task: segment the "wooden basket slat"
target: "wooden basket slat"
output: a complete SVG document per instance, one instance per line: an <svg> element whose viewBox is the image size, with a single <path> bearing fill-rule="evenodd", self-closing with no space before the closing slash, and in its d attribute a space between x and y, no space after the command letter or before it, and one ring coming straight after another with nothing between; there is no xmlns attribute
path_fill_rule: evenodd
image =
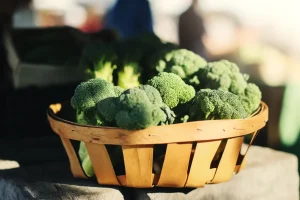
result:
<svg viewBox="0 0 300 200"><path fill-rule="evenodd" d="M101 144L128 145L164 144L167 143L177 143L197 141L207 141L224 139L246 135L264 127L268 119L268 110L266 104L262 103L262 108L260 113L250 118L244 119L216 120L207 120L184 123L173 124L166 126L154 126L140 130L127 130L111 127L79 125L79 124L65 120L56 116L51 108L49 108L48 117L49 122L54 132L64 137L76 140ZM176 134L174 134L174 130L176 130Z"/></svg>
<svg viewBox="0 0 300 200"><path fill-rule="evenodd" d="M85 144L89 154L93 168L99 184L114 185L120 185L118 181L114 170L108 153L106 148L105 145L100 144L88 143L86 142Z"/></svg>
<svg viewBox="0 0 300 200"><path fill-rule="evenodd" d="M184 186L186 182L190 157L192 149L192 143L188 143L182 144L172 143L174 144L168 144L164 160L162 169L159 180L157 184L157 186L166 187L184 187Z"/></svg>
<svg viewBox="0 0 300 200"><path fill-rule="evenodd" d="M236 138L229 139L228 138L227 143L220 161L214 177L211 183L217 183L229 181L231 178L235 169L238 157L239 156L244 137L238 137Z"/></svg>
<svg viewBox="0 0 300 200"><path fill-rule="evenodd" d="M71 171L74 177L77 178L82 178L86 179L87 178L82 169L76 153L72 144L70 140L70 139L65 138L61 136L61 138L60 136L63 145L65 149L69 159Z"/></svg>
<svg viewBox="0 0 300 200"><path fill-rule="evenodd" d="M153 161L153 145L145 145L141 146L122 146L126 175L126 185L130 187L140 187L145 188L152 187L153 183L152 165Z"/></svg>
<svg viewBox="0 0 300 200"><path fill-rule="evenodd" d="M210 167L215 154L221 142L222 141L213 141L211 142L199 142L196 147L189 174L187 182L185 186L188 187L204 187L206 183L210 181L213 178L215 170L211 170Z"/></svg>

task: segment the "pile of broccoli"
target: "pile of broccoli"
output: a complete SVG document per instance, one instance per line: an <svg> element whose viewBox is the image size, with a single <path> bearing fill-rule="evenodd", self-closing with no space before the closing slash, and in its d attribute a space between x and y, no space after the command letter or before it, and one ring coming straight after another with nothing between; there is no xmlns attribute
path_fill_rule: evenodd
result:
<svg viewBox="0 0 300 200"><path fill-rule="evenodd" d="M156 52L163 49L173 50L174 49L178 49L178 46L174 44L161 41L155 34L150 33L146 33L133 38L114 41L110 43L98 42L86 45L82 53L79 66L84 72L87 80L94 78L101 78L121 87L126 89L138 86L146 82L150 78L157 74L156 68L151 68L150 61L148 61L152 56Z"/></svg>
<svg viewBox="0 0 300 200"><path fill-rule="evenodd" d="M224 60L208 62L197 54L185 49L181 49L174 44L162 42L156 35L147 34L142 36L122 41L118 41L108 44L97 43L86 47L82 55L80 63L87 75L87 80L78 85L71 100L71 104L77 114L77 123L88 125L117 127L129 130L145 129L152 126L160 126L202 120L243 119L249 117L259 108L262 96L259 87L253 83L249 82L249 76L240 72L239 67L234 63ZM85 145L81 142L79 153L83 168L88 176L92 176L93 172L91 164Z"/></svg>

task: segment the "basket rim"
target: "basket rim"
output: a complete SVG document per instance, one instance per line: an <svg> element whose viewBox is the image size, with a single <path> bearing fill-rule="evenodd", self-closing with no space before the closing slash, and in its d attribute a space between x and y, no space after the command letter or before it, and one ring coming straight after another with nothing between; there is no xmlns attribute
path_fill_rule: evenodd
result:
<svg viewBox="0 0 300 200"><path fill-rule="evenodd" d="M127 130L115 127L84 125L78 124L59 117L56 114L68 103L59 103L50 105L47 110L47 117L53 131L59 135L70 139L93 143L104 144L127 145L157 144L172 143L180 143L196 141L201 142L218 140L232 138L251 134L263 128L268 120L268 105L261 100L260 108L258 112L248 118L244 119L212 120L204 120L182 123L160 126L154 126L139 130Z"/></svg>

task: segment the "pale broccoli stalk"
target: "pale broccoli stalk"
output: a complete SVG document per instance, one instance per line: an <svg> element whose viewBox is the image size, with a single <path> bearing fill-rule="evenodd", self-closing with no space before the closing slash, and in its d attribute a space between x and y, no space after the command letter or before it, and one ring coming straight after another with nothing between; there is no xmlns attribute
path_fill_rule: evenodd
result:
<svg viewBox="0 0 300 200"><path fill-rule="evenodd" d="M127 62L129 63L125 63L120 66L117 71L118 76L118 80L117 85L125 89L136 87L140 85L140 81L139 81L141 74L141 69L138 63L134 62Z"/></svg>
<svg viewBox="0 0 300 200"><path fill-rule="evenodd" d="M116 51L118 56L118 66L116 72L117 77L117 81L114 81L116 85L120 86L124 89L126 89L139 86L140 84L141 71L140 60L142 59L143 53L139 42L131 39L120 41L119 42L115 44Z"/></svg>
<svg viewBox="0 0 300 200"><path fill-rule="evenodd" d="M247 113L244 108L238 96L230 92L219 90L206 89L202 89L198 92L197 92L195 97L191 103L189 110L189 114L190 118L189 121L203 120L226 119L241 119L247 117Z"/></svg>
<svg viewBox="0 0 300 200"><path fill-rule="evenodd" d="M248 115L251 115L259 106L261 99L261 92L257 86L252 83L248 83L249 75L241 73L238 66L234 63L225 60L214 62L210 62L205 68L201 68L198 73L198 77L201 83L201 88L217 89L219 90L228 91L239 96Z"/></svg>
<svg viewBox="0 0 300 200"><path fill-rule="evenodd" d="M112 98L102 101L97 104L97 108L99 115L108 121L115 122L118 127L123 128L129 130L144 129L151 126L169 124L174 123L175 115L168 106L164 104L159 93L156 89L151 86L147 85L141 85L141 86L133 88L126 90L118 97Z"/></svg>
<svg viewBox="0 0 300 200"><path fill-rule="evenodd" d="M95 43L93 44L88 45L84 48L80 61L80 67L83 68L87 79L100 78L110 82L113 82L113 73L114 71L117 67L117 56L114 49L112 45L101 43Z"/></svg>
<svg viewBox="0 0 300 200"><path fill-rule="evenodd" d="M76 87L74 94L71 99L71 103L72 107L76 110L77 116L77 123L85 125L103 125L106 123L104 119L99 116L97 112L96 105L98 102L110 97L117 97L122 91L121 87L116 87L111 83L102 79L97 78L95 79L90 79L89 81L83 82ZM82 163L82 167L87 176L93 176L94 174L90 159L88 154L86 148L85 144L81 141L79 151L79 157Z"/></svg>
<svg viewBox="0 0 300 200"><path fill-rule="evenodd" d="M179 75L185 82L189 84L198 85L199 83L196 73L200 70L198 69L204 68L207 64L207 62L200 56L191 51L184 49L178 49L172 50L166 49L156 53L157 55L153 54L153 59L155 59L155 67L158 72L170 72Z"/></svg>
<svg viewBox="0 0 300 200"><path fill-rule="evenodd" d="M82 165L81 163L83 169L85 173L88 177L93 177L95 175L94 170L92 166L92 164L87 150L86 146L84 142L80 142L79 150L78 155L79 153L79 158L82 163Z"/></svg>

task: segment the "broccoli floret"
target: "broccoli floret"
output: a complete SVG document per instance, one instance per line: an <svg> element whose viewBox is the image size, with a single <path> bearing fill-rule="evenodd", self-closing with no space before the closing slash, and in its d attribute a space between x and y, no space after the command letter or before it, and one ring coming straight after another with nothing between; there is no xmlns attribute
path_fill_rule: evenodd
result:
<svg viewBox="0 0 300 200"><path fill-rule="evenodd" d="M80 61L80 65L84 70L87 79L100 78L110 82L114 81L113 80L113 73L114 71L117 67L117 56L114 49L112 45L101 43L96 43L88 45L84 48Z"/></svg>
<svg viewBox="0 0 300 200"><path fill-rule="evenodd" d="M118 103L118 97L110 97L98 102L97 107L97 112L106 122L112 126L114 126L115 118L117 111L118 113L118 108L116 107Z"/></svg>
<svg viewBox="0 0 300 200"><path fill-rule="evenodd" d="M230 92L219 90L206 89L202 89L197 92L195 97L191 103L189 110L189 114L190 118L189 121L200 120L226 119L241 119L247 117L247 113L244 108L238 96Z"/></svg>
<svg viewBox="0 0 300 200"><path fill-rule="evenodd" d="M147 84L151 86L152 86L158 90L161 96L164 103L172 109L179 105L179 104L183 104L189 102L195 95L195 89L191 86L187 84L177 75L172 73L162 72L156 76L149 80Z"/></svg>
<svg viewBox="0 0 300 200"><path fill-rule="evenodd" d="M200 84L197 80L196 72L199 71L200 68L204 68L207 64L207 62L200 56L191 51L184 49L179 49L171 50L167 49L157 53L155 54L158 54L153 56L156 61L155 66L156 70L159 72L171 72L176 74L180 76L186 83L193 84Z"/></svg>
<svg viewBox="0 0 300 200"><path fill-rule="evenodd" d="M244 107L248 114L252 114L255 110L256 111L260 104L262 96L262 94L258 86L252 83L248 83L247 88L246 86L245 91L243 95L240 95L240 99L242 100L242 103Z"/></svg>
<svg viewBox="0 0 300 200"><path fill-rule="evenodd" d="M201 83L201 88L217 89L219 90L228 91L239 96L243 103L245 109L248 113L248 115L252 114L258 107L260 103L261 99L261 93L259 89L256 85L252 83L248 83L249 75L241 73L238 66L234 63L225 60L214 62L210 62L206 67L199 70L198 77Z"/></svg>
<svg viewBox="0 0 300 200"><path fill-rule="evenodd" d="M124 91L124 89L118 86L114 86L114 91L117 97L118 96Z"/></svg>
<svg viewBox="0 0 300 200"><path fill-rule="evenodd" d="M115 87L112 83L99 78L94 78L96 79L91 79L85 82L80 83L76 88L74 94L71 99L71 104L74 109L76 109L77 117L77 121L83 124L98 125L102 125L103 121L97 114L95 109L98 102L106 98L111 97L115 97L119 95L114 91L120 92L121 89L119 87Z"/></svg>
<svg viewBox="0 0 300 200"><path fill-rule="evenodd" d="M235 94L243 94L245 89L247 86L248 76L241 73L238 67L235 63L230 62L226 60L222 60L220 61L212 62L208 63L206 67L199 70L198 77L201 83L201 87L204 88L217 89L221 89L225 91L229 91Z"/></svg>
<svg viewBox="0 0 300 200"><path fill-rule="evenodd" d="M103 117L106 120L111 122L115 121L116 125L121 128L128 129L128 130L143 129L152 126L169 124L173 123L175 118L175 114L171 111L169 107L163 103L159 92L155 88L145 85L140 86L132 88L126 90L118 97L108 99L101 101L97 104L97 108L99 115Z"/></svg>
<svg viewBox="0 0 300 200"><path fill-rule="evenodd" d="M139 89L144 90L148 98L152 104L159 105L163 104L163 101L161 96L158 90L155 88L149 85L142 85L138 87Z"/></svg>

